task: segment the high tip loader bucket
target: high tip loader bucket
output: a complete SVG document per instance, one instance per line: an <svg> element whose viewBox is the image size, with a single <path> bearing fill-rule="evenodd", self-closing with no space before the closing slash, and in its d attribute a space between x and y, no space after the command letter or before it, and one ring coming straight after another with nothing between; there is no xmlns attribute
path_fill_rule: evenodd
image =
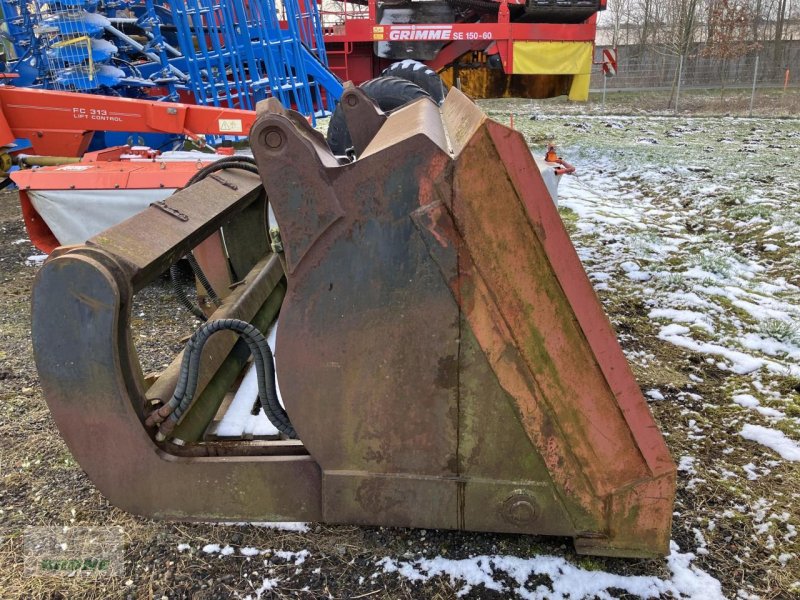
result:
<svg viewBox="0 0 800 600"><path fill-rule="evenodd" d="M237 190L204 180L202 207L192 191L179 192L169 203L186 221L154 208L45 263L36 282L33 311L35 352L46 399L72 452L103 493L123 508L155 517L210 520L297 520L571 536L580 553L642 557L668 554L676 469L521 134L489 120L469 99L452 89L441 109L424 98L385 116L357 88L347 87L342 98L357 160L343 165L303 118L270 99L262 103L250 139L260 175L278 224L287 284L275 343L277 378L288 415L299 439L260 443L161 442L145 424L154 401L145 391L128 330L131 294L200 239L249 210L249 240L264 250L267 228L252 221L263 201L248 174L236 174ZM240 297L228 298L211 319L258 312ZM130 251L131 231L145 227L151 234L147 253ZM245 288L259 281L269 257L252 258ZM69 364L59 355L69 347Z"/></svg>

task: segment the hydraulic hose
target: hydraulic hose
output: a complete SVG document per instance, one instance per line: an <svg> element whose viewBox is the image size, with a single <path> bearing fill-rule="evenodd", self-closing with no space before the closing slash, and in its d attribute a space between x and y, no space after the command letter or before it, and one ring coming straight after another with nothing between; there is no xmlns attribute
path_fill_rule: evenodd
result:
<svg viewBox="0 0 800 600"><path fill-rule="evenodd" d="M181 277L180 269L176 263L170 267L169 274L174 293L181 304L197 318L202 321L206 321L207 317L198 304L192 301L186 293ZM217 306L221 305L221 300L195 258L191 252L186 257L194 275L198 279L213 303Z"/></svg>
<svg viewBox="0 0 800 600"><path fill-rule="evenodd" d="M194 274L200 282L203 287L206 291L209 297L214 304L218 306L221 304L221 301L193 254L190 252L187 256L188 262Z"/></svg>
<svg viewBox="0 0 800 600"><path fill-rule="evenodd" d="M207 317L200 307L188 297L181 281L181 275L178 263L176 263L171 266L169 271L171 283L175 294L180 303L197 318L202 321L206 321Z"/></svg>
<svg viewBox="0 0 800 600"><path fill-rule="evenodd" d="M185 348L176 388L169 402L158 411L160 415L169 414L163 422L156 437L157 441L163 441L174 428L181 416L191 406L197 386L202 349L207 341L214 333L225 330L237 332L247 344L254 359L258 383L258 399L271 423L282 433L292 440L297 436L286 412L280 404L277 395L273 357L269 344L263 334L252 324L236 319L222 319L208 322L201 326L191 337Z"/></svg>
<svg viewBox="0 0 800 600"><path fill-rule="evenodd" d="M188 181L184 188L200 181L206 177L218 171L226 169L240 169L251 173L258 174L255 161L252 157L244 156L233 156L220 159L198 170ZM206 322L207 317L200 307L189 298L180 280L180 271L175 263L170 269L170 278L174 292L179 302L197 318ZM194 274L201 284L214 304L219 305L221 300L191 252L186 257Z"/></svg>
<svg viewBox="0 0 800 600"><path fill-rule="evenodd" d="M189 180L184 188L200 181L209 175L218 171L230 168L244 170L251 173L259 174L256 165L255 161L252 157L235 155L217 160L197 171Z"/></svg>

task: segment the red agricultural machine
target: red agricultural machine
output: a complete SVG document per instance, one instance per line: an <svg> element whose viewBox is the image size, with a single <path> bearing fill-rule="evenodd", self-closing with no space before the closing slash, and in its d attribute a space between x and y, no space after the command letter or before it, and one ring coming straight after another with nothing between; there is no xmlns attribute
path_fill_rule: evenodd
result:
<svg viewBox="0 0 800 600"><path fill-rule="evenodd" d="M330 68L343 79L359 83L371 79L388 68L387 74L407 76L431 93L427 80L432 76L425 69L439 74L447 86L456 86L474 98L516 97L545 98L568 94L572 100L587 100L593 59L597 12L606 9L606 0L465 0L427 1L395 0L391 1L365 0L359 3L343 2L321 2L321 11L325 44Z"/></svg>
<svg viewBox="0 0 800 600"><path fill-rule="evenodd" d="M38 273L33 291L32 338L43 394L69 449L100 491L117 507L152 518L211 521L309 521L571 536L579 553L624 556L659 556L668 552L675 486L675 467L521 133L489 120L467 96L452 88L442 106L424 96L386 114L358 87L345 87L340 106L352 145L347 155L337 155L304 117L272 99L261 102L249 133L253 158L233 156L198 170L186 188L78 245L55 249ZM136 351L131 311L135 294L157 279L186 256L210 302L193 304L201 324L183 350L163 372L145 377Z"/></svg>
<svg viewBox="0 0 800 600"><path fill-rule="evenodd" d="M183 186L205 165L220 158L219 154L178 155L177 160L166 161L149 148L121 146L85 153L95 131L158 133L174 133L184 135L202 144L206 135L246 135L254 121L256 112L232 109L168 103L0 86L0 176L10 177L19 188L22 210L30 240L41 250L48 253L59 245L78 243L140 211L153 202L161 201ZM27 154L18 151L15 142L21 139L28 140ZM24 168L9 173L14 163Z"/></svg>

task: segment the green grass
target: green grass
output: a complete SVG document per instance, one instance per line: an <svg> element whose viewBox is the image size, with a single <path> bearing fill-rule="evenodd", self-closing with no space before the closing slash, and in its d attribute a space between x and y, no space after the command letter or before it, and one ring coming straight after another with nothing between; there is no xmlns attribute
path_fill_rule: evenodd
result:
<svg viewBox="0 0 800 600"><path fill-rule="evenodd" d="M786 320L774 318L769 318L760 322L758 328L760 333L765 336L787 344L791 344L800 343L800 325Z"/></svg>
<svg viewBox="0 0 800 600"><path fill-rule="evenodd" d="M702 270L721 276L726 276L730 273L731 265L730 260L723 256L709 252L705 252L699 257L697 264Z"/></svg>
<svg viewBox="0 0 800 600"><path fill-rule="evenodd" d="M774 208L764 203L752 203L735 207L729 212L728 216L733 219L740 221L748 221L757 217L768 220L770 219L774 212Z"/></svg>

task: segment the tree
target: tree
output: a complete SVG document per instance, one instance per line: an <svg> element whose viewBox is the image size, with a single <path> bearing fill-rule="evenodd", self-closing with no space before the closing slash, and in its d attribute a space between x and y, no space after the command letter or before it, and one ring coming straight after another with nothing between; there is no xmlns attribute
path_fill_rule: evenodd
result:
<svg viewBox="0 0 800 600"><path fill-rule="evenodd" d="M720 60L721 93L724 97L728 61L742 57L759 49L761 45L756 41L750 41L750 35L755 17L753 12L746 0L714 0L708 11L708 40L702 55Z"/></svg>
<svg viewBox="0 0 800 600"><path fill-rule="evenodd" d="M782 66L783 52L783 35L786 17L787 4L787 0L779 0L777 10L774 35L773 56L773 66L777 69Z"/></svg>

